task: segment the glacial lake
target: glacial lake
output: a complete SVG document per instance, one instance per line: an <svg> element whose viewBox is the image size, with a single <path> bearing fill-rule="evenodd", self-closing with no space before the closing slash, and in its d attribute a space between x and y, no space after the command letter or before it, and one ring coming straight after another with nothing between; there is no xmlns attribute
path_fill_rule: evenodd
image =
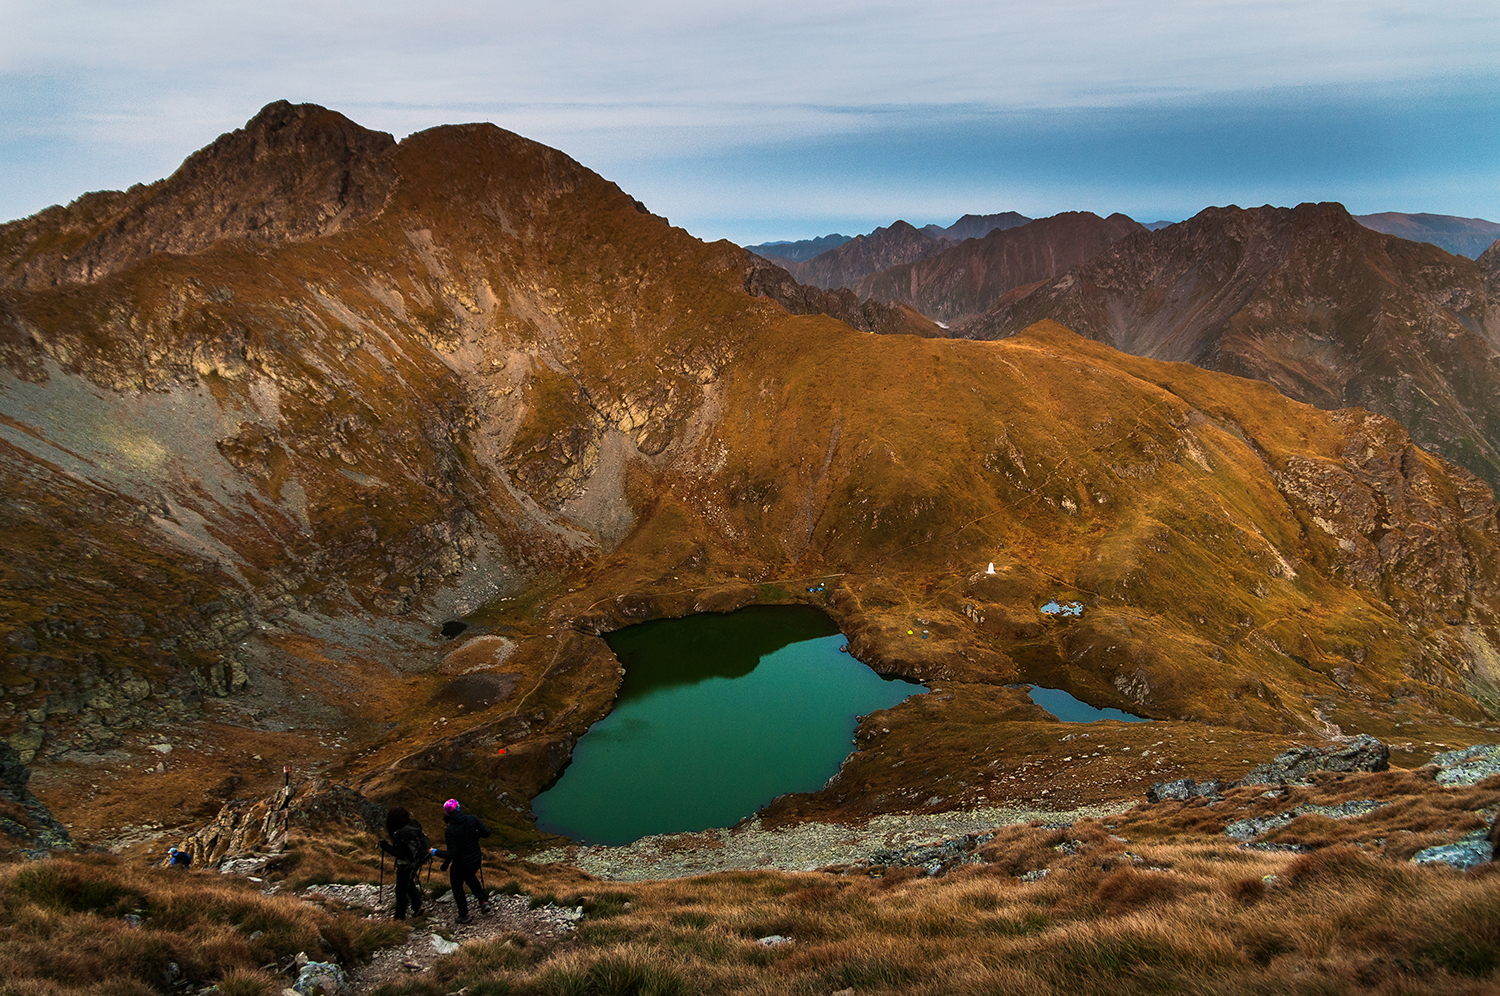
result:
<svg viewBox="0 0 1500 996"><path fill-rule="evenodd" d="M1112 720L1127 722L1150 722L1150 718L1137 716L1114 708L1092 706L1077 699L1066 691L1029 685L1028 695L1033 702L1063 722L1084 723Z"/></svg>
<svg viewBox="0 0 1500 996"><path fill-rule="evenodd" d="M783 793L819 790L852 751L857 718L928 690L922 685L882 677L840 649L847 642L827 615L810 606L752 606L727 615L703 615L639 624L604 637L627 670L614 710L577 742L571 762L555 784L532 801L539 828L588 844L625 844L646 835L731 826Z"/></svg>

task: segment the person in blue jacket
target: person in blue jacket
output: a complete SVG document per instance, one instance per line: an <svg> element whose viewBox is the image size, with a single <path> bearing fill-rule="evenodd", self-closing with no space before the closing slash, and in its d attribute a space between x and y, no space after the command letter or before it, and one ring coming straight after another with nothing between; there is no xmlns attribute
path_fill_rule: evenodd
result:
<svg viewBox="0 0 1500 996"><path fill-rule="evenodd" d="M482 862L480 839L491 835L491 831L476 816L463 812L458 800L450 799L444 804L445 838L446 848L433 848L431 854L444 860L441 868L448 870L458 913L457 923L464 924L471 922L464 890L465 884L473 892L481 913L487 915L491 912L487 894L476 877Z"/></svg>

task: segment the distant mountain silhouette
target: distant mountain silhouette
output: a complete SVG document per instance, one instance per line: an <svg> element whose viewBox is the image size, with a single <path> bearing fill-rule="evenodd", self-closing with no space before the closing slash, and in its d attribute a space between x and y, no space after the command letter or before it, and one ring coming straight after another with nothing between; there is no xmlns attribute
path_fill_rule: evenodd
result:
<svg viewBox="0 0 1500 996"><path fill-rule="evenodd" d="M1500 238L1500 223L1479 219L1421 213L1415 214L1387 212L1354 216L1359 223L1376 231L1408 239L1437 245L1451 253L1476 258Z"/></svg>
<svg viewBox="0 0 1500 996"><path fill-rule="evenodd" d="M932 237L957 242L972 238L983 238L993 231L1018 227L1027 224L1031 219L1016 212L1012 211L994 214L984 215L966 214L952 225L945 227L933 224L922 227L922 231Z"/></svg>
<svg viewBox="0 0 1500 996"><path fill-rule="evenodd" d="M921 259L942 251L953 244L948 240L934 238L904 221L898 220L887 227L875 229L871 234L858 236L805 262L788 264L786 268L800 282L827 289L844 287L853 288L867 275L884 268Z"/></svg>
<svg viewBox="0 0 1500 996"><path fill-rule="evenodd" d="M1145 230L1122 213L1103 219L1088 212L1069 212L1011 228L993 230L981 239L969 239L934 256L882 270L863 278L855 292L860 299L905 303L930 318L952 326L975 319L1006 292L1047 279L1094 256L1127 235Z"/></svg>
<svg viewBox="0 0 1500 996"><path fill-rule="evenodd" d="M817 238L793 241L785 241L746 246L746 249L762 257L776 261L785 260L793 262L804 261L849 241L851 237L835 233Z"/></svg>
<svg viewBox="0 0 1500 996"><path fill-rule="evenodd" d="M860 331L881 334L907 334L928 337L946 337L945 330L906 304L872 300L861 301L848 287L829 290L798 282L785 268L752 253L746 252L745 288L749 293L776 301L792 315L825 315L839 320Z"/></svg>

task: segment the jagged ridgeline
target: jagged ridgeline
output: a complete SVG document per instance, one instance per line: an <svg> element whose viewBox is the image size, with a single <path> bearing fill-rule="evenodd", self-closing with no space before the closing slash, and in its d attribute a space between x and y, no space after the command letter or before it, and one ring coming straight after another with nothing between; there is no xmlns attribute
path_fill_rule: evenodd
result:
<svg viewBox="0 0 1500 996"><path fill-rule="evenodd" d="M574 739L608 709L620 678L599 633L642 619L777 600L817 600L837 620L858 657L887 672L949 685L951 698L921 705L940 726L947 708L972 720L1011 682L1032 680L1138 714L1273 731L1389 731L1397 722L1478 722L1495 683L1497 507L1483 483L1415 447L1398 423L1358 410L1319 412L1255 381L1125 355L1045 321L999 343L872 335L746 292L759 266L739 247L698 241L564 155L489 125L442 126L396 142L322 108L275 103L153 185L94 195L0 228L0 475L3 732L29 762L62 762L110 747L131 729L202 721L205 738L243 729L371 782L371 792L470 784L524 803L564 765ZM447 645L437 630L465 618L480 637ZM1059 620L1038 610L1058 598L1082 603L1082 615ZM296 736L306 729L339 732L336 745Z"/></svg>

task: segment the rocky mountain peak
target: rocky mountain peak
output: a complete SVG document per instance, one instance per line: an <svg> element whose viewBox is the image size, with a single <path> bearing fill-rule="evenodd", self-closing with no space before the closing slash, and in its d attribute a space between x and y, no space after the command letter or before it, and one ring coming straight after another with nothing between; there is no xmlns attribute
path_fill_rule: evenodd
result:
<svg viewBox="0 0 1500 996"><path fill-rule="evenodd" d="M294 105L284 100L267 105L242 128L223 135L193 155L169 178L122 192L98 192L0 228L0 246L10 258L0 284L24 288L95 282L155 253L193 254L227 238L265 244L308 240L352 228L381 212L396 180L390 154L397 144L390 134L363 128L338 113L313 104Z"/></svg>

